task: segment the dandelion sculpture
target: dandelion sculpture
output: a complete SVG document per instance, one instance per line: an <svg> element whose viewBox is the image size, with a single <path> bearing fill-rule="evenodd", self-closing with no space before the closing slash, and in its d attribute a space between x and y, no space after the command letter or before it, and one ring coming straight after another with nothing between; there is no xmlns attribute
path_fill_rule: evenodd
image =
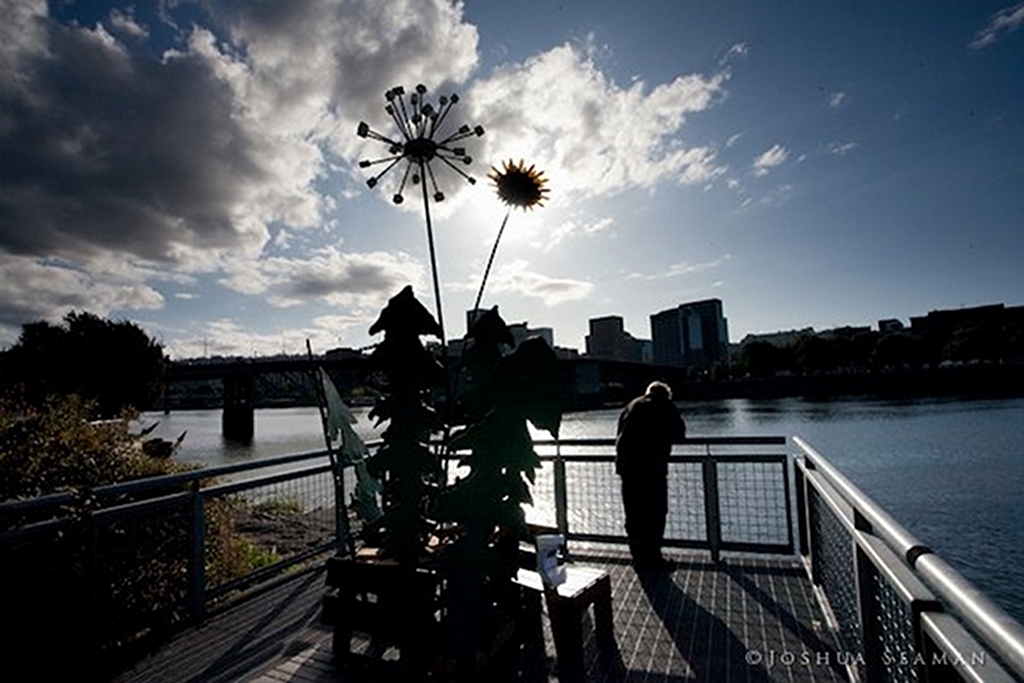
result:
<svg viewBox="0 0 1024 683"><path fill-rule="evenodd" d="M522 159L517 164L510 160L503 163L502 171L492 167L489 177L493 182L499 198L508 208L502 222L487 263L473 310L478 310L480 305L487 279L510 214L513 208L528 210L541 206L546 199L549 189L545 187L547 181L542 171L537 171L533 164L528 169Z"/></svg>
<svg viewBox="0 0 1024 683"><path fill-rule="evenodd" d="M441 344L445 345L442 308L428 193L428 186L435 202L443 201L445 196L438 185L431 162L440 161L473 185L477 181L456 164L469 165L472 161L465 148L457 145L468 138L482 136L485 130L480 126L461 125L454 132L446 133L451 127L449 117L452 110L459 100L456 94L439 97L437 109L425 99L427 88L420 83L409 96L407 105L405 89L399 86L388 90L384 95L387 102L385 109L400 133L399 140L374 131L366 122L359 122L357 136L378 141L388 145L388 156L378 159L358 161L362 169L384 164L383 170L367 179L367 185L373 189L387 173L405 161L405 169L393 200L398 205L404 201L403 192L408 184L421 186L424 206L430 258L438 321L441 327Z"/></svg>

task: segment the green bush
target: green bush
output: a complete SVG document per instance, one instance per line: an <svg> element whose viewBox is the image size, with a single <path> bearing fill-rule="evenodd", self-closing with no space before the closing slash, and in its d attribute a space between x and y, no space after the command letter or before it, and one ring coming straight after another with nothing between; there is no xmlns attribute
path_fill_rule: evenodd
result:
<svg viewBox="0 0 1024 683"><path fill-rule="evenodd" d="M4 475L0 480L0 500L35 497L60 491L87 489L106 484L184 471L187 467L167 458L154 458L144 453L140 438L129 431L133 413L123 413L120 418L101 422L89 422L92 404L73 395L47 398L39 405L18 405L10 401L0 401L0 470Z"/></svg>

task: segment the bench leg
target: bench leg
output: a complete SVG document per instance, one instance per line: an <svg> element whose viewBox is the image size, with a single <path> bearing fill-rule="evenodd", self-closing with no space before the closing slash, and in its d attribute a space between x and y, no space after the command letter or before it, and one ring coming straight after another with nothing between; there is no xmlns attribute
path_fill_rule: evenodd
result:
<svg viewBox="0 0 1024 683"><path fill-rule="evenodd" d="M583 681L585 677L581 621L581 615L569 606L564 604L551 613L551 624L557 657L559 681L564 681L568 682Z"/></svg>
<svg viewBox="0 0 1024 683"><path fill-rule="evenodd" d="M603 649L614 645L615 640L614 635L610 578L606 575L599 582L596 588L594 603L595 630L598 643Z"/></svg>

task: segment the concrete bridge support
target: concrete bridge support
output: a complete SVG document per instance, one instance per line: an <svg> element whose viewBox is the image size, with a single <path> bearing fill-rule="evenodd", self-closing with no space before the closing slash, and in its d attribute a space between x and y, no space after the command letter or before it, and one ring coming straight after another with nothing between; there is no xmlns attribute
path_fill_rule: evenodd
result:
<svg viewBox="0 0 1024 683"><path fill-rule="evenodd" d="M243 444L250 444L254 435L254 389L255 381L253 373L242 371L223 377L223 393L222 434L224 438Z"/></svg>

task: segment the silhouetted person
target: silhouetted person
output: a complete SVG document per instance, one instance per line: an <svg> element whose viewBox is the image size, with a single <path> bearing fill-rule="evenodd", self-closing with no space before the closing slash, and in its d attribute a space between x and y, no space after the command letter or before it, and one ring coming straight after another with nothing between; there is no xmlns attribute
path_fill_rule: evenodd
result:
<svg viewBox="0 0 1024 683"><path fill-rule="evenodd" d="M666 568L667 564L661 554L667 511L667 466L672 444L685 439L685 424L672 400L671 391L668 385L661 382L651 382L643 396L633 399L624 409L619 417L616 444L616 471L621 479L623 501L626 519L625 525L634 566L642 570L657 570Z"/></svg>

